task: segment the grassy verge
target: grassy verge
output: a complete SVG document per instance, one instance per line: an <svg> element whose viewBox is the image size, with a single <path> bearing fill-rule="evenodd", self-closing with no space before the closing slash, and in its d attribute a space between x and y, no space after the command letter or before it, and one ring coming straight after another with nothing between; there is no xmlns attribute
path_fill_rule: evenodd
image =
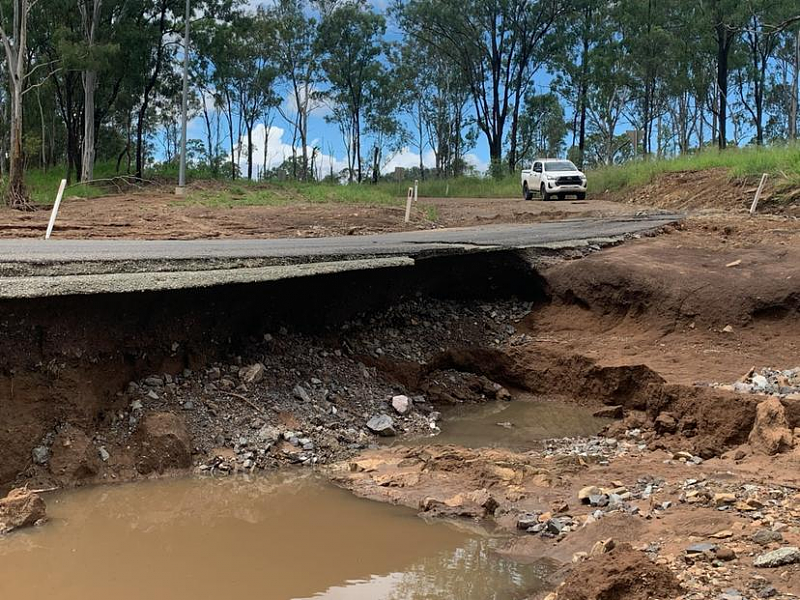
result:
<svg viewBox="0 0 800 600"><path fill-rule="evenodd" d="M766 172L772 175L771 184L778 189L797 189L800 185L800 144L765 148L732 149L722 152L711 150L666 160L638 161L589 171L590 192L618 191L648 184L661 174L670 172L719 168L727 169L732 178L749 177L754 179ZM225 181L216 180L205 186L195 186L186 202L213 207L257 206L281 206L299 203L332 203L374 205L397 205L402 203L412 182L383 181L378 184L338 185L320 183ZM520 177L518 173L499 178L465 177L446 180L428 179L419 182L419 198L512 198L520 195ZM64 171L63 167L46 171L31 168L25 176L34 202L41 204L52 204ZM70 185L67 196L96 197L114 194L117 190L113 185ZM99 163L95 171L97 180L115 177L115 164ZM190 173L189 182L206 181L207 173ZM155 173L157 181L166 181L161 173Z"/></svg>
<svg viewBox="0 0 800 600"><path fill-rule="evenodd" d="M34 204L51 205L55 200L61 180L65 177L66 171L65 167L59 166L47 170L39 169L29 169L25 175L26 184ZM88 198L105 196L112 192L107 186L74 184L67 187L65 197L84 197ZM109 163L98 163L95 168L95 179L104 179L111 178L116 176L114 165Z"/></svg>
<svg viewBox="0 0 800 600"><path fill-rule="evenodd" d="M754 148L730 149L723 152L711 150L666 160L632 162L621 165L595 170L588 174L590 191L598 192L609 191L616 191L645 185L651 182L659 175L664 173L691 170L705 170L715 168L727 169L733 178L749 177L756 178L765 172L776 177L779 185L800 185L800 145L790 145L765 148Z"/></svg>
<svg viewBox="0 0 800 600"><path fill-rule="evenodd" d="M252 183L243 181L226 184L221 183L213 189L205 190L193 190L188 197L188 202L211 207L264 206L282 206L300 203L325 204L331 203L373 205L398 205L402 202L387 190L370 185L350 186L310 183Z"/></svg>

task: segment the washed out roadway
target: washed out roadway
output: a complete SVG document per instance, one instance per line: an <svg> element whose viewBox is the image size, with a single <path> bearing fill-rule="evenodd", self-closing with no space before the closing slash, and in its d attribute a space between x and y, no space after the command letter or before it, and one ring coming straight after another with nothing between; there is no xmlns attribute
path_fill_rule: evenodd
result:
<svg viewBox="0 0 800 600"><path fill-rule="evenodd" d="M657 214L632 218L580 219L521 225L501 225L392 233L377 235L320 238L168 241L158 240L0 240L0 298L11 298L195 288L236 283L249 283L348 271L390 267L413 266L417 260L438 256L509 250L575 248L595 244L613 243L629 236L653 230L677 221L681 217L673 214Z"/></svg>

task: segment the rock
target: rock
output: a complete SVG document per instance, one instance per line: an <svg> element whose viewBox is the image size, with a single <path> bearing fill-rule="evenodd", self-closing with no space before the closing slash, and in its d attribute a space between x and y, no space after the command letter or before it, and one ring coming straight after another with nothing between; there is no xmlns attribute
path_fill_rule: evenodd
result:
<svg viewBox="0 0 800 600"><path fill-rule="evenodd" d="M191 440L185 423L180 416L170 413L150 413L143 420L135 436L135 440L138 446L138 453L136 468L141 474L148 474L154 472L163 473L166 469L177 468L187 468L191 466Z"/></svg>
<svg viewBox="0 0 800 600"><path fill-rule="evenodd" d="M678 424L678 419L672 414L668 412L661 412L655 420L655 428L658 434L673 433L677 430Z"/></svg>
<svg viewBox="0 0 800 600"><path fill-rule="evenodd" d="M478 519L493 515L499 505L493 496L485 489L464 493L460 493L444 500L428 497L420 501L420 507L424 512L441 517L466 517Z"/></svg>
<svg viewBox="0 0 800 600"><path fill-rule="evenodd" d="M717 549L717 545L710 543L696 543L689 546L685 550L687 554L691 555L698 554L702 554L708 552L713 552Z"/></svg>
<svg viewBox="0 0 800 600"><path fill-rule="evenodd" d="M794 564L800 562L800 549L796 547L786 547L766 553L758 556L753 560L753 565L758 568L773 568L785 565Z"/></svg>
<svg viewBox="0 0 800 600"><path fill-rule="evenodd" d="M266 373L266 369L264 365L260 363L256 363L239 369L238 375L241 381L246 384L252 384L262 382ZM217 379L219 379L218 375Z"/></svg>
<svg viewBox="0 0 800 600"><path fill-rule="evenodd" d="M545 523L545 531L553 535L559 535L565 530L566 524L563 519L557 518L552 518Z"/></svg>
<svg viewBox="0 0 800 600"><path fill-rule="evenodd" d="M722 330L722 332L727 333L733 333L734 329L733 328L731 325L726 325Z"/></svg>
<svg viewBox="0 0 800 600"><path fill-rule="evenodd" d="M775 397L771 397L757 405L755 422L749 436L749 443L753 450L769 455L773 455L790 450L792 446L792 432L788 425L784 408L780 400Z"/></svg>
<svg viewBox="0 0 800 600"><path fill-rule="evenodd" d="M726 589L718 598L718 600L744 600L743 595L738 590L734 589Z"/></svg>
<svg viewBox="0 0 800 600"><path fill-rule="evenodd" d="M764 546L776 542L782 542L783 538L782 533L768 529L759 529L749 538L755 543Z"/></svg>
<svg viewBox="0 0 800 600"><path fill-rule="evenodd" d="M393 419L389 416L385 414L381 414L372 417L367 423L366 426L370 431L383 437L391 437L396 435Z"/></svg>
<svg viewBox="0 0 800 600"><path fill-rule="evenodd" d="M13 489L5 498L0 499L0 534L4 534L16 529L33 525L46 517L46 506L44 501L38 494L23 488Z"/></svg>
<svg viewBox="0 0 800 600"><path fill-rule="evenodd" d="M736 555L735 551L730 548L726 546L721 546L716 549L715 553L715 557L720 560L725 561L731 561L735 559Z"/></svg>
<svg viewBox="0 0 800 600"><path fill-rule="evenodd" d="M590 504L590 500L591 496L599 495L602 493L600 489L595 486L588 486L581 489L578 493L578 498L581 503L586 504Z"/></svg>
<svg viewBox="0 0 800 600"><path fill-rule="evenodd" d="M110 458L110 454L104 446L100 446L98 449L98 454L100 458L103 462L107 462Z"/></svg>
<svg viewBox="0 0 800 600"><path fill-rule="evenodd" d="M728 504L732 504L736 502L736 495L733 493L714 493L713 501L716 506L720 506Z"/></svg>
<svg viewBox="0 0 800 600"><path fill-rule="evenodd" d="M407 413L411 405L411 401L407 396L403 395L397 395L392 398L391 403L394 410L399 414L403 415Z"/></svg>
<svg viewBox="0 0 800 600"><path fill-rule="evenodd" d="M614 549L616 545L615 541L611 538L603 540L598 540L593 546L589 554L591 556L596 556L607 553Z"/></svg>
<svg viewBox="0 0 800 600"><path fill-rule="evenodd" d="M44 465L48 462L50 455L49 449L45 446L36 446L32 451L32 456L34 463L40 465Z"/></svg>
<svg viewBox="0 0 800 600"><path fill-rule="evenodd" d="M282 433L280 429L276 427L268 425L264 425L264 426L260 428L256 435L256 436L261 443L274 443L278 441L281 437Z"/></svg>
<svg viewBox="0 0 800 600"><path fill-rule="evenodd" d="M624 411L622 406L614 405L616 406L607 406L599 409L593 412L593 416L597 418L618 419L622 419L624 415Z"/></svg>
<svg viewBox="0 0 800 600"><path fill-rule="evenodd" d="M518 517L516 527L518 529L527 531L529 529L537 525L538 523L538 515L534 514L525 514Z"/></svg>
<svg viewBox="0 0 800 600"><path fill-rule="evenodd" d="M293 388L292 393L295 398L305 403L311 403L312 399L308 393L302 385L298 384Z"/></svg>

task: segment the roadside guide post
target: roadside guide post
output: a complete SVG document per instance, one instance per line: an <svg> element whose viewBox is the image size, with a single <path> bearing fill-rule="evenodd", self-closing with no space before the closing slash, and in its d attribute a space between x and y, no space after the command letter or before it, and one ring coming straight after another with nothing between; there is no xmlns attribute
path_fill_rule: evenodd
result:
<svg viewBox="0 0 800 600"><path fill-rule="evenodd" d="M60 205L61 200L65 190L67 183L67 179L62 179L57 195L51 214L45 237L45 239L50 239L57 215Z"/></svg>
<svg viewBox="0 0 800 600"><path fill-rule="evenodd" d="M406 206L404 222L407 223L410 221L411 206L414 195L414 188L410 187L408 189Z"/></svg>
<svg viewBox="0 0 800 600"><path fill-rule="evenodd" d="M758 187L750 209L749 214L752 217L755 213L768 176L765 172L762 176L760 183Z"/></svg>

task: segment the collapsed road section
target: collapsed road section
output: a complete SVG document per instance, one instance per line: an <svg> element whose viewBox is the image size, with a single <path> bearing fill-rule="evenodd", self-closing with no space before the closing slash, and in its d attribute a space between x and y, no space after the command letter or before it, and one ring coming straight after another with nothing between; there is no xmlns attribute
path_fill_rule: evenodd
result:
<svg viewBox="0 0 800 600"><path fill-rule="evenodd" d="M98 240L82 241L0 240L0 297L7 298L183 289L240 283L252 283L343 272L412 265L416 259L508 250L576 248L613 243L634 235L653 230L676 221L677 215L664 214L604 220L580 219L532 225L503 225L445 230L308 239L167 241Z"/></svg>

